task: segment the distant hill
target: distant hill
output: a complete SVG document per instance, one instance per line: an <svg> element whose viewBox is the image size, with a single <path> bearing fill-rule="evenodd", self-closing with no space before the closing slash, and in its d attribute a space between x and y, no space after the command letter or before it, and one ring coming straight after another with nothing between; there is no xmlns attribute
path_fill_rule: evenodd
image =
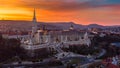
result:
<svg viewBox="0 0 120 68"><path fill-rule="evenodd" d="M66 29L70 28L70 27L72 24L75 29L85 29L85 27L84 26L79 24L75 24L74 22L59 22L55 23L47 23L47 24L55 26L58 28L62 29Z"/></svg>
<svg viewBox="0 0 120 68"><path fill-rule="evenodd" d="M75 27L73 28L80 30L81 29L94 28L100 28L113 27L117 27L115 26L105 26L96 24L92 24L86 25L76 24L73 22L55 22L57 23L51 22L38 22L39 29L40 28L41 28L45 25L47 29L55 29L60 30L67 29L72 25ZM32 25L33 25L32 21L19 21L5 20L0 20L0 29L11 29L24 30L31 30Z"/></svg>
<svg viewBox="0 0 120 68"><path fill-rule="evenodd" d="M95 24L90 24L85 27L92 28L104 28L106 26Z"/></svg>

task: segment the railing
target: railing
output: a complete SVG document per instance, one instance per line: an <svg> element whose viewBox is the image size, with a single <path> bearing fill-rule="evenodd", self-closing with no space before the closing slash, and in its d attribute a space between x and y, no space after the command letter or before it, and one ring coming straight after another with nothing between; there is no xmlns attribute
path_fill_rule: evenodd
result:
<svg viewBox="0 0 120 68"><path fill-rule="evenodd" d="M38 45L22 45L23 47L24 48L28 50L33 50L43 48L48 47L48 44L40 44Z"/></svg>
<svg viewBox="0 0 120 68"><path fill-rule="evenodd" d="M22 48L23 47L28 50L32 50L31 49L33 50L47 47L55 47L58 52L63 52L60 47L63 46L62 43L57 43L50 44L46 43L48 44L42 44L34 45L30 45L22 44ZM64 42L63 44L73 45L76 44L81 44L85 42L80 43L82 42L79 41L71 41L67 42ZM66 45L66 46L67 46L68 45Z"/></svg>

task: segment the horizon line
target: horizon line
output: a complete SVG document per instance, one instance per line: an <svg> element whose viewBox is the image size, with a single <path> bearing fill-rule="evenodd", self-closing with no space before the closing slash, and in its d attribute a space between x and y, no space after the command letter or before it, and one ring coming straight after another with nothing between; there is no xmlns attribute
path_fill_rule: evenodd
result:
<svg viewBox="0 0 120 68"><path fill-rule="evenodd" d="M81 23L79 24L75 22L69 21L48 21L50 22L46 21L47 22L43 21L37 21L38 23L42 22L43 23L52 23L50 24L55 23L72 23L80 25L84 25L84 24ZM85 24L85 25L89 25L94 24L104 26L120 26L120 24L118 25L119 24L111 25L107 25L94 23L89 23L91 24ZM1 19L0 21L25 21L32 22L32 20L7 20Z"/></svg>

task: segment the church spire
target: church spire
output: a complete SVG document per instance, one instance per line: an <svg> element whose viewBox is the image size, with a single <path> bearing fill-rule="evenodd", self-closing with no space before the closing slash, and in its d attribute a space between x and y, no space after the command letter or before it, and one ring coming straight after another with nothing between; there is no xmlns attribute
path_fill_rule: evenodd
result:
<svg viewBox="0 0 120 68"><path fill-rule="evenodd" d="M36 23L36 12L34 7L33 19L34 26Z"/></svg>
<svg viewBox="0 0 120 68"><path fill-rule="evenodd" d="M33 18L33 29L34 27L33 32L37 32L37 25L36 16L36 12L34 7Z"/></svg>

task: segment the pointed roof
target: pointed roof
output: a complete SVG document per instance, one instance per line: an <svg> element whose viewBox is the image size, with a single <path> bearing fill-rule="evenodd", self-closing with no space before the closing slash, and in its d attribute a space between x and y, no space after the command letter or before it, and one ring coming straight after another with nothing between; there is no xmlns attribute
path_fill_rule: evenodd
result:
<svg viewBox="0 0 120 68"><path fill-rule="evenodd" d="M71 30L74 30L74 28L72 24L71 25L69 29Z"/></svg>
<svg viewBox="0 0 120 68"><path fill-rule="evenodd" d="M88 32L86 32L85 35L85 37L88 36Z"/></svg>
<svg viewBox="0 0 120 68"><path fill-rule="evenodd" d="M33 19L36 19L36 12L34 7Z"/></svg>
<svg viewBox="0 0 120 68"><path fill-rule="evenodd" d="M35 25L36 21L36 11L34 7L33 18L33 22Z"/></svg>

